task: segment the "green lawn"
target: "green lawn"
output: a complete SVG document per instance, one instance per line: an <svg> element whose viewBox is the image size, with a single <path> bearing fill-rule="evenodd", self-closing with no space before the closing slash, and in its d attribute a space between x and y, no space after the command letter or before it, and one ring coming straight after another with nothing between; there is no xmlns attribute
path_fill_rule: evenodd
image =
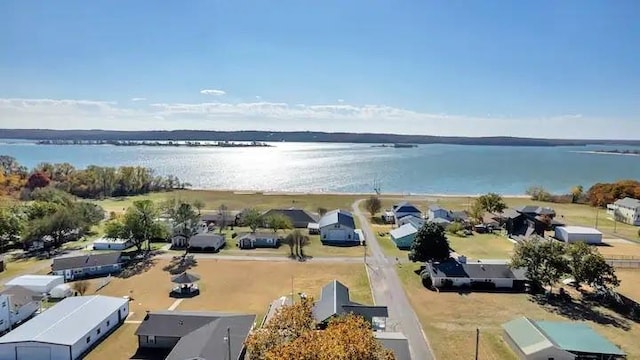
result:
<svg viewBox="0 0 640 360"><path fill-rule="evenodd" d="M50 266L51 260L46 259L40 260L33 258L12 260L10 257L5 257L5 270L0 273L0 281L4 282L8 281L14 277L27 274L46 274L50 272Z"/></svg>
<svg viewBox="0 0 640 360"><path fill-rule="evenodd" d="M315 213L320 206L330 211L338 208L350 210L353 202L363 196L324 194L275 194L256 192L245 192L198 190L179 190L170 192L154 193L145 195L95 201L107 211L122 212L131 205L134 200L147 199L158 201L174 198L189 201L201 200L205 205L203 211L216 209L223 204L232 210L239 210L251 207L265 210L273 208L287 208L291 207L302 208Z"/></svg>
<svg viewBox="0 0 640 360"><path fill-rule="evenodd" d="M514 244L504 236L495 234L478 234L474 232L474 235L465 237L447 235L452 249L460 255L464 255L471 259L501 259L510 258L513 251Z"/></svg>

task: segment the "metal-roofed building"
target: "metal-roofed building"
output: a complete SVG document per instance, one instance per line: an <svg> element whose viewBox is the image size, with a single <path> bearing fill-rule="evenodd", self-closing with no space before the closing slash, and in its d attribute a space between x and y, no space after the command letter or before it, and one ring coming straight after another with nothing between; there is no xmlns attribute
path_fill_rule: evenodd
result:
<svg viewBox="0 0 640 360"><path fill-rule="evenodd" d="M288 209L271 209L264 213L261 218L265 219L274 215L281 215L289 219L291 223L294 228L307 228L309 223L315 223L319 220L317 216L303 209L290 208Z"/></svg>
<svg viewBox="0 0 640 360"><path fill-rule="evenodd" d="M125 320L129 312L128 299L95 295L67 298L0 338L0 359L7 360L73 360L81 358L104 337Z"/></svg>
<svg viewBox="0 0 640 360"><path fill-rule="evenodd" d="M166 360L184 360L188 359L209 360L227 359L234 360L243 358L245 349L244 343L254 324L256 316L252 314L235 314L208 312L161 311L148 313L136 331L140 350L144 352L155 354Z"/></svg>
<svg viewBox="0 0 640 360"><path fill-rule="evenodd" d="M313 313L315 319L318 324L326 324L327 321L335 316L352 313L364 317L369 323L373 323L373 318L388 318L388 308L385 306L368 306L350 301L349 289L343 284L336 280L333 280L322 288L320 299L314 304Z"/></svg>
<svg viewBox="0 0 640 360"><path fill-rule="evenodd" d="M394 229L389 232L391 239L396 245L398 249L406 250L410 248L415 239L418 230L415 226L409 223L403 225L398 228Z"/></svg>
<svg viewBox="0 0 640 360"><path fill-rule="evenodd" d="M94 276L100 276L112 274L120 272L122 268L122 263L121 252L117 251L115 252L93 253L83 255L58 257L53 259L52 268L52 274L64 276L65 280L72 280L85 277Z"/></svg>
<svg viewBox="0 0 640 360"><path fill-rule="evenodd" d="M373 333L377 341L384 347L392 351L394 355L396 360L411 360L411 355L409 347L408 340L403 333L397 332L393 332L377 331Z"/></svg>
<svg viewBox="0 0 640 360"><path fill-rule="evenodd" d="M319 225L321 241L323 245L344 245L348 246L359 245L360 241L355 232L355 222L352 214L343 210L335 210L326 214L319 220Z"/></svg>
<svg viewBox="0 0 640 360"><path fill-rule="evenodd" d="M525 317L521 317L508 322L502 325L505 339L519 358L528 360L547 359L563 360L594 359L606 360L623 359L626 355L622 350L605 338L600 335L585 323L571 322L537 321Z"/></svg>
<svg viewBox="0 0 640 360"><path fill-rule="evenodd" d="M410 215L415 217L422 218L422 212L414 205L406 201L404 201L393 205L393 211L394 215L396 224L398 224L398 220L403 217Z"/></svg>
<svg viewBox="0 0 640 360"><path fill-rule="evenodd" d="M469 263L457 261L453 259L440 262L426 263L421 275L423 279L431 282L431 286L439 288L448 288L466 286L473 288L489 290L497 288L523 290L527 281L524 269L513 269L506 263L485 263L481 262Z"/></svg>
<svg viewBox="0 0 640 360"><path fill-rule="evenodd" d="M30 290L36 292L40 294L44 294L48 293L55 287L59 285L64 283L64 277L57 275L23 275L14 278L4 285L8 287L15 286L21 286Z"/></svg>

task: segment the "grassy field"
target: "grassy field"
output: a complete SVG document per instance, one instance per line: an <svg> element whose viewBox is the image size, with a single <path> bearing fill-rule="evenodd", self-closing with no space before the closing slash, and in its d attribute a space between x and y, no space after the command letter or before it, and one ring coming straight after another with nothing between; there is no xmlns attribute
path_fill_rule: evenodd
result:
<svg viewBox="0 0 640 360"><path fill-rule="evenodd" d="M447 235L452 249L460 255L464 255L471 259L501 259L510 258L513 251L514 244L505 237L497 234L479 234L475 233L471 236L463 237L451 235Z"/></svg>
<svg viewBox="0 0 640 360"><path fill-rule="evenodd" d="M279 297L292 293L292 275L294 293L303 292L316 298L320 296L321 287L333 279L339 280L350 288L351 298L355 301L367 304L373 304L372 297L364 265L356 264L331 264L329 270L327 264L321 264L290 262L264 262L201 260L189 271L201 275L199 284L202 294L192 299L184 299L176 310L219 311L257 314L257 321L262 319L270 302ZM163 268L169 264L169 260L157 262L152 268L145 272L127 279L115 278L105 287L98 292L99 294L119 297L129 295L134 298L129 307L132 314L128 320L141 320L147 310L165 310L175 302L168 295L172 285L169 281L170 275ZM101 360L116 359L126 359L135 353L137 344L134 334L137 324L125 324L94 350L87 359ZM101 280L92 280L92 288L87 294L94 293L95 285Z"/></svg>
<svg viewBox="0 0 640 360"><path fill-rule="evenodd" d="M405 260L409 251L398 249L396 245L388 233L394 228L390 225L371 224L372 229L375 234L379 244L384 254L388 256L401 258Z"/></svg>
<svg viewBox="0 0 640 360"><path fill-rule="evenodd" d="M51 260L44 259L40 260L33 258L12 260L8 256L5 260L5 270L0 273L0 282L3 283L8 281L17 276L28 274L48 274L50 271Z"/></svg>
<svg viewBox="0 0 640 360"><path fill-rule="evenodd" d="M620 281L620 287L618 288L618 292L630 298L635 300L636 302L640 302L640 269L616 269L616 274Z"/></svg>
<svg viewBox="0 0 640 360"><path fill-rule="evenodd" d="M640 258L640 244L635 243L631 243L618 240L614 241L609 239L609 241L605 240L602 245L597 246L598 251L606 258Z"/></svg>
<svg viewBox="0 0 640 360"><path fill-rule="evenodd" d="M287 208L291 207L302 208L314 212L320 207L330 210L339 208L349 210L353 202L364 196L323 194L286 194L251 192L194 190L181 190L171 192L159 193L123 198L102 200L95 202L108 211L123 212L134 200L147 199L155 201L161 201L172 198L190 201L199 200L205 203L203 211L216 209L223 204L233 211L251 207L265 210L273 208Z"/></svg>
<svg viewBox="0 0 640 360"><path fill-rule="evenodd" d="M527 316L533 319L543 320L569 320L569 313L546 308L536 303L527 294L508 294L443 292L439 293L425 289L422 285L419 276L414 273L418 265L403 265L397 268L408 297L419 318L436 356L439 360L458 359L472 359L474 355L476 329L480 329L480 337L479 358L501 360L518 359L501 337L501 324L519 316ZM573 313L576 318L585 319L590 326L626 351L629 359L640 358L640 344L636 341L640 335L640 325L603 308L585 309L577 307Z"/></svg>

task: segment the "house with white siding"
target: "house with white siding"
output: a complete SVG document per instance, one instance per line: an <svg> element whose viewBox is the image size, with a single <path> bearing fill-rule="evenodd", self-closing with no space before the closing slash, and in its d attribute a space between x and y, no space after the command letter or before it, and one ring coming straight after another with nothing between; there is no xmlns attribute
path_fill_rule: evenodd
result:
<svg viewBox="0 0 640 360"><path fill-rule="evenodd" d="M628 197L618 200L612 204L607 204L607 213L612 219L629 224L636 226L640 226L640 200Z"/></svg>
<svg viewBox="0 0 640 360"><path fill-rule="evenodd" d="M484 290L497 289L510 289L523 290L527 280L524 269L513 269L506 263L484 263L480 261L469 263L452 259L439 262L429 262L425 264L425 268L421 273L422 280L428 287L443 288L451 288L468 287L472 289L480 289Z"/></svg>
<svg viewBox="0 0 640 360"><path fill-rule="evenodd" d="M353 215L349 212L342 210L334 210L324 215L319 221L320 237L323 245L332 245L347 246L360 245L360 240L355 231L355 223Z"/></svg>
<svg viewBox="0 0 640 360"><path fill-rule="evenodd" d="M14 327L25 321L34 315L38 310L40 306L40 300L41 294L20 286L11 286L0 292L0 334L9 331Z"/></svg>

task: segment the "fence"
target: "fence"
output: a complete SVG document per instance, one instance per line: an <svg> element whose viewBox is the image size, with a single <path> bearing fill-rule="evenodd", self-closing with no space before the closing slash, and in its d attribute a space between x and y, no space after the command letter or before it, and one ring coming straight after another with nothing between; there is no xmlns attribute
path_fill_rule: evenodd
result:
<svg viewBox="0 0 640 360"><path fill-rule="evenodd" d="M103 288L109 284L111 280L111 276L110 273L107 277L103 278L101 282L99 284L96 289L96 292Z"/></svg>

